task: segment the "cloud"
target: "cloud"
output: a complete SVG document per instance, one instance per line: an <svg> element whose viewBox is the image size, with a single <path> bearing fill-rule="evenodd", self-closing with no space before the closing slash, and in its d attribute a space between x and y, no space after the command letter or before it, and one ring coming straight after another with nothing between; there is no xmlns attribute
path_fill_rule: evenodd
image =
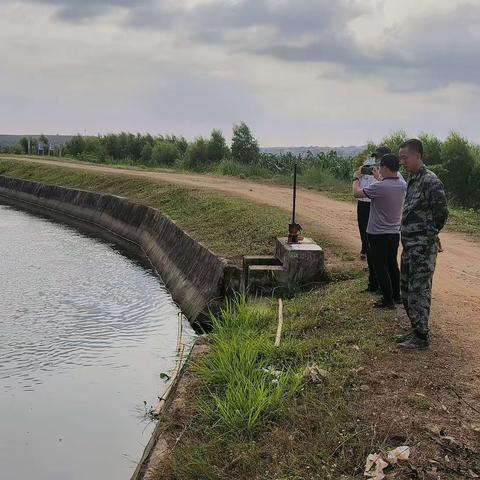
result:
<svg viewBox="0 0 480 480"><path fill-rule="evenodd" d="M178 133L193 137L219 127L228 133L233 123L244 120L251 125L262 143L351 143L382 135L396 128L428 129L443 135L453 128L472 136L479 136L475 129L480 85L478 56L480 5L464 0L422 0L420 9L415 7L418 0L218 0L19 0L7 0L0 19L0 53L4 59L0 104L6 106L2 130L82 131L143 130ZM382 105L381 113L371 116L372 105Z"/></svg>
<svg viewBox="0 0 480 480"><path fill-rule="evenodd" d="M30 3L35 3L49 5L56 7L56 15L59 19L70 22L77 22L96 17L116 8L133 8L144 3L144 0L80 0L29 0Z"/></svg>
<svg viewBox="0 0 480 480"><path fill-rule="evenodd" d="M480 4L465 0L450 3L450 8L428 10L421 15L408 17L395 26L383 27L378 21L374 24L378 32L378 41L374 48L362 42L362 38L354 34L349 25L361 17L367 17L380 7L378 3L355 0L296 0L205 0L191 4L186 0L82 0L30 0L36 3L48 4L56 7L58 17L65 21L76 22L101 15L114 9L123 9L126 13L126 25L132 30L146 29L169 32L194 44L209 44L222 48L227 52L263 56L289 63L327 63L336 67L336 74L342 78L364 76L383 77L386 87L395 92L420 91L445 87L455 82L480 85L480 58L477 53L480 47L480 35L477 28L480 18Z"/></svg>

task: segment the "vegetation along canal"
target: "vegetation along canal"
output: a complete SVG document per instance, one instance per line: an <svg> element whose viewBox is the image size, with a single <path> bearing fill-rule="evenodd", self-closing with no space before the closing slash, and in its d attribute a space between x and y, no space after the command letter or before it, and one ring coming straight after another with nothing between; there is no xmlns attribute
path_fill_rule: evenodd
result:
<svg viewBox="0 0 480 480"><path fill-rule="evenodd" d="M145 405L154 405L166 386L159 374L174 367L179 310L158 278L139 261L128 258L110 245L65 226L0 205L0 446L1 478L34 478L38 480L129 478L153 429L145 416Z"/></svg>

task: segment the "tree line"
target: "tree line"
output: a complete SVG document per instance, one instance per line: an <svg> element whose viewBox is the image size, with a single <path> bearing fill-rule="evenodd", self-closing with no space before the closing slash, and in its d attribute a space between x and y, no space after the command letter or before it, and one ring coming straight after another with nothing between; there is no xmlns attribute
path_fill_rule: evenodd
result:
<svg viewBox="0 0 480 480"><path fill-rule="evenodd" d="M250 129L244 122L233 126L232 144L228 145L221 131L217 129L213 130L209 137L198 137L189 143L183 136L122 133L93 136L76 135L64 144L59 155L70 156L80 160L101 163L116 163L152 167L172 167L241 175L252 171L252 176L267 177L278 175L290 175L294 164L298 165L299 174L310 177L313 181L328 178L335 180L335 187L341 182L347 183L354 169L379 145L388 145L395 153L408 137L404 131L398 131L384 138L379 143L369 142L366 149L354 157L339 156L335 151L314 154L308 150L307 155L297 155L288 152L280 154L261 152L257 141ZM443 141L431 134L419 134L425 149L424 160L428 167L435 172L444 183L450 200L457 205L468 208L480 208L480 148L457 133L452 133ZM49 151L48 138L43 135L36 139L22 138L17 145L4 149L4 153L25 154L38 151L39 144L46 155Z"/></svg>
<svg viewBox="0 0 480 480"><path fill-rule="evenodd" d="M480 209L480 146L469 141L458 133L453 132L443 141L434 135L423 133L418 136L424 147L424 161L428 169L432 170L443 182L450 201L456 205L466 208ZM405 131L398 131L384 138L378 145L388 145L394 153L398 153L399 147L408 137ZM368 148L373 150L377 145L370 141Z"/></svg>

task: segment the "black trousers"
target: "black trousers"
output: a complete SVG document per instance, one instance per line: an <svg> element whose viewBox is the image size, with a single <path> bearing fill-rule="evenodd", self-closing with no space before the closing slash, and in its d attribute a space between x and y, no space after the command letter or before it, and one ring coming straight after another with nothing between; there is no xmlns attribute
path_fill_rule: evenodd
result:
<svg viewBox="0 0 480 480"><path fill-rule="evenodd" d="M393 304L394 300L400 299L400 273L397 258L400 234L384 234L376 235L368 234L368 238L370 250L370 254L378 283L382 293L385 303L389 304Z"/></svg>
<svg viewBox="0 0 480 480"><path fill-rule="evenodd" d="M357 219L362 245L361 254L365 254L367 257L369 272L368 289L375 292L378 288L378 284L371 255L369 253L370 248L369 247L368 236L366 232L370 213L370 209L371 203L358 201L357 204Z"/></svg>
<svg viewBox="0 0 480 480"><path fill-rule="evenodd" d="M370 207L371 203L369 202L357 201L357 219L358 225L362 246L361 250L361 254L368 254L368 240L366 231L368 223L370 211Z"/></svg>

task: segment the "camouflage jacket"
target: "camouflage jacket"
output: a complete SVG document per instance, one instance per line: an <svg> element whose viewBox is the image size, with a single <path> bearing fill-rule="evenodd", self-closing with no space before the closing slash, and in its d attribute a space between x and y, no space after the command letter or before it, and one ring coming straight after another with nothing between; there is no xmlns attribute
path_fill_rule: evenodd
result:
<svg viewBox="0 0 480 480"><path fill-rule="evenodd" d="M403 211L401 228L402 242L404 245L413 244L421 244L430 243L430 241L436 241L438 233L443 227L448 217L448 209L446 197L443 184L434 173L423 167L420 171L412 175L409 179Z"/></svg>

